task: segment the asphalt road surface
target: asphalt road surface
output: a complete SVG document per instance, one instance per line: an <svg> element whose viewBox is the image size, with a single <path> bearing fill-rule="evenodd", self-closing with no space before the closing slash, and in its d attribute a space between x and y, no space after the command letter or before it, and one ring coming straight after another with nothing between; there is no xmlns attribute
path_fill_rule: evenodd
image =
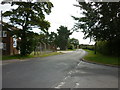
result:
<svg viewBox="0 0 120 90"><path fill-rule="evenodd" d="M34 58L33 60L29 60L7 64L3 65L2 70L3 68L3 88L118 88L118 68L114 67L107 66L94 64L81 61L80 59L87 53L81 49L70 53L59 55L41 58Z"/></svg>

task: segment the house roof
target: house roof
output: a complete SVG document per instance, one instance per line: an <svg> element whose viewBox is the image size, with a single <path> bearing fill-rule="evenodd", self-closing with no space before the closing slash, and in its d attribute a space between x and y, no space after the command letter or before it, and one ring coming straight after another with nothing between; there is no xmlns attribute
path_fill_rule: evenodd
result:
<svg viewBox="0 0 120 90"><path fill-rule="evenodd" d="M2 26L3 30L13 31L16 30L21 30L19 28L15 27L14 26L9 24L5 22L2 22Z"/></svg>

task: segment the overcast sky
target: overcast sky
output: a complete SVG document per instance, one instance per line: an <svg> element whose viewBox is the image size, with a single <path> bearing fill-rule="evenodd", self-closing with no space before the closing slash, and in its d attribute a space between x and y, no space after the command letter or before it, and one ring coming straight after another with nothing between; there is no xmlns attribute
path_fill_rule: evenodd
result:
<svg viewBox="0 0 120 90"><path fill-rule="evenodd" d="M61 24L62 25L68 27L68 29L70 29L74 26L75 20L72 20L74 19L70 16L75 16L82 17L82 11L79 11L81 10L77 7L73 6L73 4L77 4L76 0L49 0L53 3L54 7L52 8L52 12L50 13L51 14L46 16L46 20L48 20L51 24L51 28L50 26L49 31L52 31L57 32L57 30ZM90 39L83 39L84 35L82 32L75 32L69 37L71 38L75 38L79 40L80 44L89 44L89 41L90 43ZM11 9L10 8L10 5L0 5L0 9L4 11L7 10ZM39 30L35 29L37 30L34 30L34 31L39 33ZM94 42L91 42L90 44L94 44Z"/></svg>
<svg viewBox="0 0 120 90"><path fill-rule="evenodd" d="M75 1L77 0L49 0L53 3L54 7L52 9L52 13L51 11L50 15L46 16L46 19L51 23L51 27L50 27L49 31L52 31L57 32L57 30L61 24L62 25L68 27L68 29L69 29L73 28L75 21L71 16L76 16L80 17L84 16L80 13L82 13L78 7L73 6L73 4L79 4ZM75 32L69 37L71 38L75 38L79 40L80 44L89 44L90 40L91 39L83 39L84 35L82 32ZM94 44L93 40L90 44Z"/></svg>

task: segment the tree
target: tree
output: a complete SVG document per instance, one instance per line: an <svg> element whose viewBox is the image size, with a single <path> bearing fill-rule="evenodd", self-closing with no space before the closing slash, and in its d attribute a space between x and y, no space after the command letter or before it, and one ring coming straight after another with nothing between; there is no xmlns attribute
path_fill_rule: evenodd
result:
<svg viewBox="0 0 120 90"><path fill-rule="evenodd" d="M64 26L60 26L58 30L57 28L58 34L56 39L58 40L56 42L58 47L60 47L60 50L66 50L67 49L68 41L69 36L73 33L69 32L71 31L67 29L68 28Z"/></svg>
<svg viewBox="0 0 120 90"><path fill-rule="evenodd" d="M120 23L120 2L112 3L114 2L103 2L105 3L95 2L87 3L83 2L79 2L79 6L83 11L83 13L84 17L79 17L81 18L75 17L73 16L74 19L78 21L79 22L75 24L75 28L78 29L78 28L83 30L81 31L85 34L85 38L90 37L95 39L96 40L109 40L118 39L120 36L120 28L119 30L120 26L119 27Z"/></svg>
<svg viewBox="0 0 120 90"><path fill-rule="evenodd" d="M32 53L32 51L34 51L35 48L38 46L39 41L38 41L38 36L40 35L38 33L31 32L29 31L27 32L27 34L26 34L26 40L27 40L27 43L26 43L26 52L28 54ZM22 41L20 41L20 44L21 44ZM21 45L20 45L21 46ZM20 48L21 48L21 47Z"/></svg>
<svg viewBox="0 0 120 90"><path fill-rule="evenodd" d="M74 38L73 38L69 40L69 43L74 45L74 46L76 49L79 44L79 40Z"/></svg>
<svg viewBox="0 0 120 90"><path fill-rule="evenodd" d="M92 3L79 2L79 5L75 5L78 7L82 9L83 11L83 15L85 16L78 18L80 17L76 17L72 16L76 21L77 19L77 22L74 27L74 29L82 29L82 33L83 32L85 36L84 38L88 38L88 37L92 38L96 41L105 41L110 42L107 44L111 45L111 48L114 48L113 51L120 54L120 50L118 50L119 47L117 46L120 46L119 42L120 40L120 2L90 2ZM111 54L113 54L112 52Z"/></svg>
<svg viewBox="0 0 120 90"><path fill-rule="evenodd" d="M56 44L57 33L51 32L49 35L49 39L48 40L51 45L54 44Z"/></svg>
<svg viewBox="0 0 120 90"><path fill-rule="evenodd" d="M4 13L3 14L4 17L9 17L10 19L10 24L18 27L21 27L21 29L19 33L19 34L21 38L21 42L20 47L21 55L25 55L30 54L27 51L27 42L28 44L27 38L29 30L30 30L34 27L37 27L41 29L42 31L47 32L48 32L48 28L50 27L50 23L49 22L45 20L45 13L48 14L50 14L51 10L51 9L53 6L54 5L50 2L34 2L36 3L28 2L14 2L10 3L12 7L14 5L15 5L19 6L15 9L13 9L9 11L7 11ZM6 2L2 2L3 4Z"/></svg>

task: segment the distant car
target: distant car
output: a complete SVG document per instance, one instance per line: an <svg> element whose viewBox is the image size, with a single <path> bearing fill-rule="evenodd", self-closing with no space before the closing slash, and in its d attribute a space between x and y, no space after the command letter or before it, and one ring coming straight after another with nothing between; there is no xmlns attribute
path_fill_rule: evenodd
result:
<svg viewBox="0 0 120 90"><path fill-rule="evenodd" d="M57 49L58 50L60 50L59 46Z"/></svg>

